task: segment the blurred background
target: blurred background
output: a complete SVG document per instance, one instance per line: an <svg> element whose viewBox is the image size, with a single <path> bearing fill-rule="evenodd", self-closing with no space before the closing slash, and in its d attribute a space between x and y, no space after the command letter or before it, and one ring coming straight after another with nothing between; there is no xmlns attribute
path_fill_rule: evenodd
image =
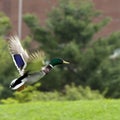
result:
<svg viewBox="0 0 120 120"><path fill-rule="evenodd" d="M18 102L24 102L42 100L69 100L92 99L115 98L120 98L120 43L120 10L119 6L120 2L119 0L100 0L102 1L94 0L33 0L0 0L0 59L0 99L1 103ZM49 60L55 57L59 57L63 58L71 63L70 65L61 66L57 67L53 70L36 84L27 88L22 92L18 92L12 91L9 87L9 83L15 78L19 76L17 71L12 61L8 48L8 36L17 34L23 43L24 47L31 52L38 50L41 50L45 52L46 60Z"/></svg>

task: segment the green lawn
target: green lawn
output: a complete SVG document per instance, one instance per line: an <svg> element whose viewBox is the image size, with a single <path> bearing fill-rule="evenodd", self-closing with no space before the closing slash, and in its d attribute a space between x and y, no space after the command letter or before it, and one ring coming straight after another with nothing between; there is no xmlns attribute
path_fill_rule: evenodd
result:
<svg viewBox="0 0 120 120"><path fill-rule="evenodd" d="M16 104L4 105L0 105L0 120L120 120L120 100L100 100L86 101L80 100L82 101L57 102L38 102L32 103Z"/></svg>

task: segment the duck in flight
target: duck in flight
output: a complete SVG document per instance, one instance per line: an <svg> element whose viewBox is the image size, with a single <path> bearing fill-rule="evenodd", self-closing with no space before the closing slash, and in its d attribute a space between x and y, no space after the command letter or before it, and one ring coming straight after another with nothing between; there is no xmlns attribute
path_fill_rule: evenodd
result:
<svg viewBox="0 0 120 120"><path fill-rule="evenodd" d="M11 36L9 40L9 47L10 53L12 57L14 63L18 71L19 71L20 77L13 80L12 81L10 84L10 88L13 90L17 90L19 91L24 89L26 85L27 86L30 85L38 81L47 74L49 73L54 66L62 64L68 64L70 63L60 58L54 58L46 65L44 65L44 56L43 52L36 52L29 55L27 51L24 49L23 48L21 43L18 37L16 36Z"/></svg>

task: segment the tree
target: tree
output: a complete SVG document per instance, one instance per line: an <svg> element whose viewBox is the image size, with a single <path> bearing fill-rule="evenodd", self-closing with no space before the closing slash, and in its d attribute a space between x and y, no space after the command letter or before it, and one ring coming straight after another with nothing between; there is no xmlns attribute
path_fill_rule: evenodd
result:
<svg viewBox="0 0 120 120"><path fill-rule="evenodd" d="M5 35L4 36L8 33L9 33L11 28L11 24L9 19L4 13L0 13L0 29L1 27L0 32L0 36L3 35L1 36Z"/></svg>
<svg viewBox="0 0 120 120"><path fill-rule="evenodd" d="M95 59L96 59L100 60L99 64L97 68L93 73L91 78L88 79L88 84L94 89L99 89L101 91L105 91L106 95L106 97L119 98L120 96L120 92L119 94L120 88L120 83L119 85L120 79L119 77L120 73L120 56L117 57L119 58L114 59L110 59L111 54L113 54L113 51L119 48L120 43L119 38L120 40L120 33L118 32L112 34L107 38L103 38L95 43L93 46L93 50L95 54L96 52Z"/></svg>
<svg viewBox="0 0 120 120"><path fill-rule="evenodd" d="M7 44L3 37L0 37L0 59L1 57L0 64L0 68L1 66L0 73L0 86L2 86L2 89L0 89L0 98L8 97L12 92L9 88L9 85L12 79L14 79L15 75L15 68L12 63L12 60L9 53Z"/></svg>
<svg viewBox="0 0 120 120"><path fill-rule="evenodd" d="M0 98L9 97L7 96L11 93L9 89L9 83L12 78L12 76L13 78L15 73L12 71L14 68L11 63L11 62L10 58L11 59L7 48L8 48L7 44L4 37L9 33L11 26L10 20L9 19L4 13L0 13L0 29L1 27L0 32L0 68L1 66L0 73Z"/></svg>
<svg viewBox="0 0 120 120"><path fill-rule="evenodd" d="M54 71L52 72L42 80L41 79L43 89L51 90L56 89L62 89L66 84L70 84L73 82L77 85L81 85L85 86L88 85L93 89L98 89L102 92L106 91L106 96L110 96L115 97L120 96L117 92L112 92L110 95L110 91L117 89L111 85L110 84L110 80L114 79L111 77L113 73L117 76L117 80L116 80L115 84L118 84L119 80L118 75L120 74L114 72L120 68L115 65L113 70L112 68L113 66L111 60L110 62L109 56L118 43L119 35L117 34L112 35L109 37L96 40L93 40L96 42L90 42L92 41L95 34L99 31L107 24L109 20L107 18L97 23L94 22L93 19L99 17L100 13L100 12L95 9L93 3L88 0L82 1L84 0L66 0L68 1L61 0L58 6L50 13L45 27L42 27L38 21L37 17L33 15L25 15L24 20L30 29L32 38L39 42L41 46L40 46L48 55L49 59L55 57L60 57L70 61L71 64L67 66L61 66ZM116 39L115 43L113 40ZM35 22L37 24L32 24ZM119 89L119 86L116 88Z"/></svg>

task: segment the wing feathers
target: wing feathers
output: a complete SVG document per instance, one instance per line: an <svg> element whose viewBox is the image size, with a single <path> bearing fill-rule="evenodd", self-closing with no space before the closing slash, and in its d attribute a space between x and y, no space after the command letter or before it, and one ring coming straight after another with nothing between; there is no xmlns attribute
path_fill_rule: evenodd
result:
<svg viewBox="0 0 120 120"><path fill-rule="evenodd" d="M26 50L24 50L22 46L18 37L16 36L12 36L11 38L10 36L9 46L10 52L11 54L16 67L17 67L18 71L19 71L20 75L23 75L25 67L26 67L26 64L29 58L28 54L27 54Z"/></svg>
<svg viewBox="0 0 120 120"><path fill-rule="evenodd" d="M11 36L10 39L9 43L9 47L11 54L22 54L22 55L25 60L26 61L27 61L29 57L26 51L27 50L24 50L22 46L18 37L16 36Z"/></svg>
<svg viewBox="0 0 120 120"><path fill-rule="evenodd" d="M44 63L44 59L45 57L44 52L41 51L33 53L29 56L28 57L28 53L23 48L18 37L16 36L12 36L14 37L10 37L9 46L10 52L11 54L16 67L17 67L18 70L21 76L22 75L24 74L24 71L28 71L32 73L38 71L40 71L41 67L43 67Z"/></svg>
<svg viewBox="0 0 120 120"><path fill-rule="evenodd" d="M29 58L26 69L26 71L32 72L31 73L40 71L40 70L43 66L44 65L44 61L45 57L44 52L40 51L34 53L32 53Z"/></svg>
<svg viewBox="0 0 120 120"><path fill-rule="evenodd" d="M13 62L14 60L15 65L17 68L21 76L24 74L24 70L26 66L26 63L23 57L21 57L23 56L19 54L15 54L13 55L12 53Z"/></svg>

